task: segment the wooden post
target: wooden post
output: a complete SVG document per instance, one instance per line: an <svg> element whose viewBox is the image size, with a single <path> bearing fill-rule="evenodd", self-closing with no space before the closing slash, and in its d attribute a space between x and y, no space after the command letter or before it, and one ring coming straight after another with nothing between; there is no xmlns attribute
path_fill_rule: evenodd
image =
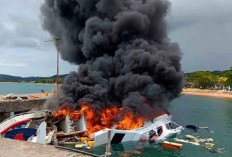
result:
<svg viewBox="0 0 232 157"><path fill-rule="evenodd" d="M54 42L57 50L57 70L56 85L56 94L58 97L59 83L59 63L60 49L60 40L62 39L58 38L54 38Z"/></svg>
<svg viewBox="0 0 232 157"><path fill-rule="evenodd" d="M48 41L44 41L47 42L53 42L55 44L57 51L57 70L56 85L56 95L58 96L59 83L58 79L59 81L59 62L60 48L60 41L62 39L58 37L54 37L54 38Z"/></svg>
<svg viewBox="0 0 232 157"><path fill-rule="evenodd" d="M59 82L59 49L57 49L57 73L56 84L57 96L58 96Z"/></svg>
<svg viewBox="0 0 232 157"><path fill-rule="evenodd" d="M106 150L105 157L110 157L111 155L111 130L112 129L108 130L108 143L106 147Z"/></svg>

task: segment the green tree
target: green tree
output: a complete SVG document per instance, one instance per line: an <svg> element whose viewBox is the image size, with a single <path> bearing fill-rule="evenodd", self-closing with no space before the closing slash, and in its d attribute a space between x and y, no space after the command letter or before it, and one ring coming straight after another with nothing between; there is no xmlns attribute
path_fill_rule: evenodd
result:
<svg viewBox="0 0 232 157"><path fill-rule="evenodd" d="M207 88L213 87L217 84L218 76L217 76L214 74L210 72L206 72L202 71L203 72L196 72L192 73L187 76L187 82L192 83L196 86L194 87L206 89Z"/></svg>
<svg viewBox="0 0 232 157"><path fill-rule="evenodd" d="M35 83L48 83L52 84L57 82L56 78L50 78L46 79L36 80ZM61 78L59 78L58 81L59 84L62 84L63 83L63 79Z"/></svg>
<svg viewBox="0 0 232 157"><path fill-rule="evenodd" d="M227 80L225 82L225 86L232 86L232 71L223 71L223 73L219 76L227 78Z"/></svg>

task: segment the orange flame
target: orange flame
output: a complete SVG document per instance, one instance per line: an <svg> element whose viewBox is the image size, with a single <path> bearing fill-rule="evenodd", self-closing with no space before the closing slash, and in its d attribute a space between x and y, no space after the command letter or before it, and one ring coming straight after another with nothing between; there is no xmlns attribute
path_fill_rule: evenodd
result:
<svg viewBox="0 0 232 157"><path fill-rule="evenodd" d="M63 107L59 110L52 113L53 117L60 120L67 118L65 117L69 115L70 118L74 121L76 121L80 119L81 115L81 113L79 111L73 110L68 106L65 106Z"/></svg>
<svg viewBox="0 0 232 157"><path fill-rule="evenodd" d="M117 129L124 130L131 130L136 129L143 126L144 119L142 118L144 117L139 116L137 117L134 115L135 114L129 111L126 111L124 114L123 118L117 125Z"/></svg>
<svg viewBox="0 0 232 157"><path fill-rule="evenodd" d="M99 113L95 110L89 107L88 103L83 103L80 110L73 110L69 107L68 106L64 107L57 111L53 111L53 117L60 120L64 119L68 115L70 116L71 120L76 121L80 119L82 114L84 114L88 131L85 132L85 136L90 134L107 128L111 128L115 125L117 129L124 130L130 130L138 128L143 126L144 119L141 117L136 117L133 112L129 111L125 111L121 118L119 118L120 114L123 109L124 108L119 108L115 107L111 108L107 108L102 111Z"/></svg>

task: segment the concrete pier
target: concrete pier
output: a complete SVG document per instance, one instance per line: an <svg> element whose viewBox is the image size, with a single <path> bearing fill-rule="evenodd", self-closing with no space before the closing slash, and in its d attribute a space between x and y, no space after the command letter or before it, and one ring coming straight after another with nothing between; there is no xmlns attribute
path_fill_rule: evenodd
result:
<svg viewBox="0 0 232 157"><path fill-rule="evenodd" d="M41 108L46 101L48 99L44 97L43 98L35 99L18 100L0 100L0 113L11 112L23 112L28 111L34 109L41 109Z"/></svg>
<svg viewBox="0 0 232 157"><path fill-rule="evenodd" d="M41 110L44 104L50 96L42 96L42 94L40 98L29 99L31 98L20 100L10 100L12 99L6 100L2 99L2 96L0 96L0 122L4 120L5 119L10 117L10 113L14 113L16 114L29 111L32 110ZM28 98L24 95L20 95L21 97L25 97Z"/></svg>
<svg viewBox="0 0 232 157"><path fill-rule="evenodd" d="M9 139L4 138L0 138L0 147L1 145L0 152L0 156L3 157L87 157L89 156L85 155L74 152L63 150L53 147L55 146L38 144L22 141L17 141Z"/></svg>

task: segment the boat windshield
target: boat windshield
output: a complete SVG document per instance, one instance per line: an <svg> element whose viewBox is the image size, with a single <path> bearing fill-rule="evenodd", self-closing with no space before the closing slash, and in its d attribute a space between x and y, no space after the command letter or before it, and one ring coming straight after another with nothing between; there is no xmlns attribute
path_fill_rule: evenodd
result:
<svg viewBox="0 0 232 157"><path fill-rule="evenodd" d="M173 129L175 129L179 127L179 125L173 122L170 122L166 124L166 128L170 130Z"/></svg>
<svg viewBox="0 0 232 157"><path fill-rule="evenodd" d="M158 136L161 136L163 132L163 130L162 126L158 127L157 130Z"/></svg>

